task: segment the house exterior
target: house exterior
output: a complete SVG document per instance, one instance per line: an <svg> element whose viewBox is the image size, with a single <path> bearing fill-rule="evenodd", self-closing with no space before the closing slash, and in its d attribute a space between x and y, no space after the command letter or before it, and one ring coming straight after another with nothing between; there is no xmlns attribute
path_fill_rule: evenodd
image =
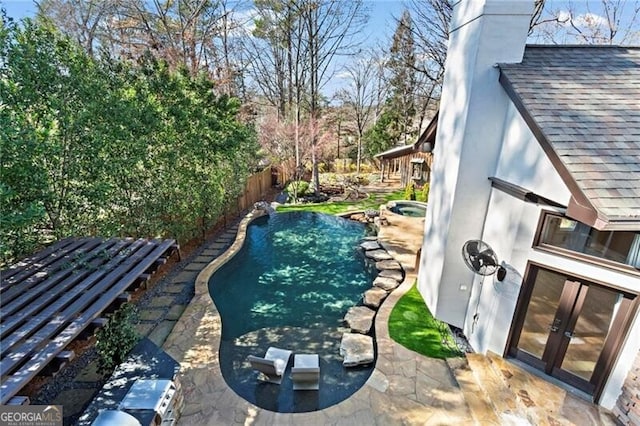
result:
<svg viewBox="0 0 640 426"><path fill-rule="evenodd" d="M404 187L413 182L416 187L421 187L430 181L430 175L433 158L433 151L435 142L438 118L438 112L425 129L414 143L407 145L393 148L373 156L380 161L381 179L383 182L393 174L400 174L400 184Z"/></svg>
<svg viewBox="0 0 640 426"><path fill-rule="evenodd" d="M633 421L640 413L629 408L640 390L640 317L640 47L525 46L534 1L477 0L455 2L433 162L418 285L425 302L437 318L463 329L475 351L482 353L489 351L513 358L578 391L595 402ZM475 273L464 263L462 247L468 240L481 240L490 245L507 273L503 280Z"/></svg>

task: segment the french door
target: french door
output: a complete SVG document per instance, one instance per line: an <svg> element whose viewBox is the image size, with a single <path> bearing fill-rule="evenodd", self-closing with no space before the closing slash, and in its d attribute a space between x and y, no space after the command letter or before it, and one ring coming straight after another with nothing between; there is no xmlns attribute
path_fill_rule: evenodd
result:
<svg viewBox="0 0 640 426"><path fill-rule="evenodd" d="M510 341L509 354L587 393L594 395L603 384L619 349L634 297L612 288L601 286L554 271L533 266L528 274L519 303L513 335Z"/></svg>

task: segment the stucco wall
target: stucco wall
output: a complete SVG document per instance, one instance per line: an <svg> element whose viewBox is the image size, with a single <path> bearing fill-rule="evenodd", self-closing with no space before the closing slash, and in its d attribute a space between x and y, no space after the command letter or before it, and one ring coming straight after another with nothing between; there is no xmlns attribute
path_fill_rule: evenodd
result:
<svg viewBox="0 0 640 426"><path fill-rule="evenodd" d="M494 174L503 137L505 113L510 101L499 85L496 62L521 62L533 1L508 1L487 0L455 3L452 20L434 156L431 189L425 224L424 248L422 252L418 287L428 306L437 318L462 328L464 322L474 274L463 265L460 250L466 239L480 238L489 201L491 186L487 178Z"/></svg>

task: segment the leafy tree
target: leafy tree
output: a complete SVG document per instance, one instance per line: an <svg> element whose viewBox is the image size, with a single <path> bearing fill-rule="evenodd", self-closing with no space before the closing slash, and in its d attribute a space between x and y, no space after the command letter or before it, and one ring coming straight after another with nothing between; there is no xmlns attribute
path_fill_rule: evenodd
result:
<svg viewBox="0 0 640 426"><path fill-rule="evenodd" d="M115 60L95 60L82 47L44 21L25 20L21 27L4 18L0 36L0 110L2 166L0 178L0 195L3 241L0 248L3 262L27 253L45 242L73 235L119 235L149 237L173 237L181 241L203 234L230 201L241 193L247 177L255 167L257 147L254 130L238 121L239 103L236 98L215 95L214 84L204 72L195 77L185 68L173 69L166 62L146 54L137 65Z"/></svg>
<svg viewBox="0 0 640 426"><path fill-rule="evenodd" d="M363 138L365 142L366 153L370 158L379 153L388 150L396 144L398 135L393 132L394 124L400 119L397 115L397 111L387 108L386 108L374 126L369 129L364 133Z"/></svg>

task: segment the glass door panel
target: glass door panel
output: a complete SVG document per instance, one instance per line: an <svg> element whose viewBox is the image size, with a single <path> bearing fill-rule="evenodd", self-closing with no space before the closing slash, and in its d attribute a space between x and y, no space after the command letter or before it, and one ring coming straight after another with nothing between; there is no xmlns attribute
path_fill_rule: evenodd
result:
<svg viewBox="0 0 640 426"><path fill-rule="evenodd" d="M554 321L559 304L566 279L564 275L551 271L539 269L537 272L531 298L529 303L518 343L518 349L526 352L541 360L542 358L549 335L551 329L558 326L559 324L554 325Z"/></svg>
<svg viewBox="0 0 640 426"><path fill-rule="evenodd" d="M614 291L599 287L583 285L581 291L587 291L578 313L579 304L577 304L572 316L577 319L573 328L565 331L565 337L569 339L568 345L560 368L582 378L588 382L591 378L600 354L604 346L616 309L621 299L621 295Z"/></svg>

